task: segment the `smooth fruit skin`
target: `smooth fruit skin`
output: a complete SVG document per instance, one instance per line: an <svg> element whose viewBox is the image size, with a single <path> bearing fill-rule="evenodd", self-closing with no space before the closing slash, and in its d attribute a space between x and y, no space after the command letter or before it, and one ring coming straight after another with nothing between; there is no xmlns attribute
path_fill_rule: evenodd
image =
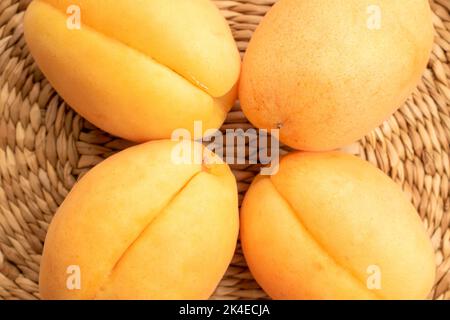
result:
<svg viewBox="0 0 450 320"><path fill-rule="evenodd" d="M372 165L356 157L339 153L308 154L299 152L288 155L282 159L279 173L270 177L258 176L246 194L241 210L241 240L244 254L252 274L265 291L275 299L425 299L433 287L435 275L435 262L433 249L417 212L399 187L393 181Z"/></svg>
<svg viewBox="0 0 450 320"><path fill-rule="evenodd" d="M237 240L239 224L236 181L227 164L221 163L207 165L194 163L174 164L172 154L177 143L169 141L157 141L130 148L109 158L90 171L76 184L57 212L49 228L42 257L40 275L40 295L45 299L206 299L212 294L226 270L232 258ZM79 266L81 273L81 290L71 290L67 288L69 266ZM215 155L210 155L210 159L217 159Z"/></svg>
<svg viewBox="0 0 450 320"><path fill-rule="evenodd" d="M51 84L69 105L95 125L115 135L137 142L159 139L170 138L173 130L180 128L193 129L194 121L202 121L205 129L220 128L237 96L237 83L240 71L240 56L228 25L214 4L207 0L136 0L131 2L127 0L34 0L28 8L24 20L25 39L35 61ZM72 4L80 8L81 29L70 29L67 25L73 23L71 15L65 13Z"/></svg>
<svg viewBox="0 0 450 320"><path fill-rule="evenodd" d="M239 95L244 113L255 126L266 129L280 128L280 141L298 150L315 151L330 151L344 146L361 138L389 117L408 97L419 81L428 61L433 42L432 14L427 0L410 0L406 8L403 0L349 0L341 1L319 0L280 0L270 10L257 29L250 42L243 61ZM378 30L377 20L379 16L380 26Z"/></svg>

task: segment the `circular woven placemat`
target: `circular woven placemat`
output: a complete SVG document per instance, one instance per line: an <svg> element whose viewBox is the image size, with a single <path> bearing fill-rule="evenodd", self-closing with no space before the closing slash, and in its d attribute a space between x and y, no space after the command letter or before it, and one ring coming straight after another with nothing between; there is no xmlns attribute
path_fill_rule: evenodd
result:
<svg viewBox="0 0 450 320"><path fill-rule="evenodd" d="M78 178L105 158L131 144L113 137L97 129L71 110L55 92L36 66L24 42L22 20L29 0L0 0L0 299L39 299L38 278L40 257L46 232L53 215ZM399 111L381 126L358 143L345 149L372 162L388 174L408 192L421 217L436 250L437 280L430 297L436 299L450 299L450 211L449 188L450 166L449 156L450 128L450 0L435 0L431 2L434 13L436 40L431 59L422 81L411 97ZM261 19L275 1L271 0L225 1L215 1L229 22L240 50L244 52L252 34ZM258 299L267 297L254 281L238 248L232 263L213 298L218 299ZM251 166L232 166L238 182L240 201L258 170ZM237 104L230 113L223 128L246 128L250 126Z"/></svg>

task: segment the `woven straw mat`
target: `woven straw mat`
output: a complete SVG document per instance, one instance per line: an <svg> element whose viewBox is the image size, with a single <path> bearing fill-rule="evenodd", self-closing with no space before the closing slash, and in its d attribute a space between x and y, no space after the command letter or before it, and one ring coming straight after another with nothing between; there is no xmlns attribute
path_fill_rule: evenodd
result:
<svg viewBox="0 0 450 320"><path fill-rule="evenodd" d="M108 156L132 144L104 133L83 119L65 104L38 69L25 44L22 21L29 0L0 0L0 299L39 299L38 286L39 264L46 232L53 215L77 180L85 173ZM434 14L436 38L430 62L421 83L403 107L379 128L346 150L358 155L376 165L400 184L410 196L422 219L436 251L437 278L430 299L450 299L450 211L449 188L450 166L449 156L450 128L450 0L432 0L431 4ZM245 51L253 31L275 0L222 1L215 2L229 22L241 53ZM263 299L267 297L252 278L239 247L232 263L214 295L213 299ZM232 166L237 179L241 199L258 170L256 166ZM251 128L237 104L231 111L223 128Z"/></svg>

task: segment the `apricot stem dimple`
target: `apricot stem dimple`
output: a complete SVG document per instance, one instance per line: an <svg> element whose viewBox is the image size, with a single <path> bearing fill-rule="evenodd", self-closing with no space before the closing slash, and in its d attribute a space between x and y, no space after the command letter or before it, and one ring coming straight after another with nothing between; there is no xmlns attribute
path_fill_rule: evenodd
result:
<svg viewBox="0 0 450 320"><path fill-rule="evenodd" d="M213 156L206 151L208 150L204 150L203 154L202 163L202 172L208 173L212 173L213 166L214 166L216 162Z"/></svg>
<svg viewBox="0 0 450 320"><path fill-rule="evenodd" d="M202 165L202 172L209 173L210 173L210 169L209 166L204 163Z"/></svg>

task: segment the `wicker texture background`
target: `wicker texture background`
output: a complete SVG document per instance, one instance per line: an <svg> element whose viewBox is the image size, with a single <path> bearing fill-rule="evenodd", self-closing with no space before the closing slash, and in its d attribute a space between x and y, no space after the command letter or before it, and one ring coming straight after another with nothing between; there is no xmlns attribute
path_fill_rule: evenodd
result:
<svg viewBox="0 0 450 320"><path fill-rule="evenodd" d="M36 66L25 44L22 23L24 12L30 0L0 0L0 299L38 299L38 277L40 256L47 229L54 213L78 178L105 158L131 144L113 137L97 129L71 110L55 92ZM412 96L398 112L381 126L358 143L347 148L348 152L360 155L386 172L409 193L423 220L436 251L437 277L430 299L450 299L450 206L449 192L450 160L450 0L432 0L431 4L433 9L436 38L432 56L422 82ZM252 33L275 0L221 1L215 2L229 22L240 50L244 52ZM238 248L233 262L213 298L217 299L268 298L254 281ZM254 166L232 166L238 182L240 201L259 168ZM223 128L250 128L249 124L237 104L230 113Z"/></svg>

